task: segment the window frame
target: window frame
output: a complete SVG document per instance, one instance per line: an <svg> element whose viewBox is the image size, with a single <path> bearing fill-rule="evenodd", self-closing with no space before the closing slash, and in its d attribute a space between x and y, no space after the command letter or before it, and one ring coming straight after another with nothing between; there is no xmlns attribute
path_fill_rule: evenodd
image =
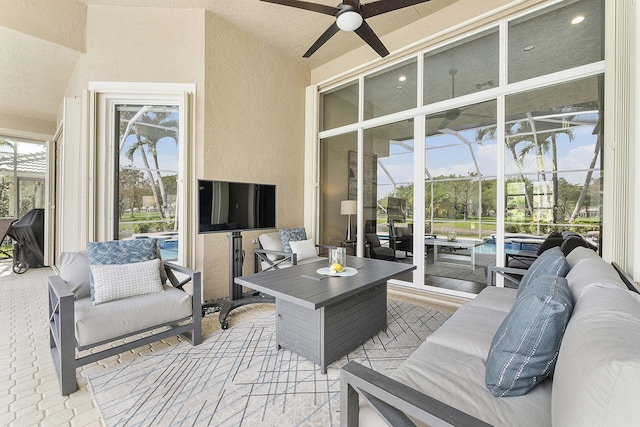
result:
<svg viewBox="0 0 640 427"><path fill-rule="evenodd" d="M116 106L124 104L179 106L179 153L177 215L182 220L178 232L179 245L178 264L192 266L194 249L193 228L195 224L192 191L195 178L193 164L194 142L193 138L194 116L195 84L175 84L90 82L89 87L90 110L89 157L89 241L113 240L118 238L114 230L116 207L117 203L116 196L117 191L113 191L118 173L115 142L118 137L119 129L115 119Z"/></svg>
<svg viewBox="0 0 640 427"><path fill-rule="evenodd" d="M361 170L362 156L363 134L365 130L381 126L402 120L415 119L415 152L424 151L424 142L421 137L424 133L423 124L424 118L429 115L488 101L497 101L497 138L504 142L505 110L505 96L511 95L605 74L606 66L605 59L595 62L512 83L507 83L508 69L508 32L510 23L523 17L549 9L565 1L558 0L544 3L434 44L407 54L400 55L389 62L377 67L355 69L313 86L316 102L313 113L316 124L320 119L317 109L323 94L332 91L337 87L358 82L359 86L359 122L317 132L312 141L308 141L310 149L317 152L321 140L356 131L358 135L359 170ZM482 91L428 104L422 106L423 74L423 58L430 52L439 50L498 28L499 46L499 86ZM417 87L418 107L411 109L365 120L363 116L363 95L364 81L367 76L382 73L400 63L408 61L413 57L417 57L418 65L418 83ZM498 231L496 257L499 265L504 258L504 207L505 203L504 158L504 144L498 144L498 160L497 209L499 213L496 225ZM424 184L421 173L425 166L419 155L415 156L414 171L414 194L424 194ZM424 279L424 266L419 262L413 276L413 284L392 279L391 283L423 289L424 285L414 286L414 284L422 284ZM416 204L414 216L414 235L424 235L424 207ZM363 206L359 201L357 219L358 239L358 248L363 247ZM420 245L414 245L414 259L422 259L424 248ZM465 297L469 294L428 287L430 290ZM319 186L319 178L316 174L313 185L317 199L321 197ZM358 200L362 200L363 190L362 177L358 176ZM603 1L603 12L607 17L607 10ZM422 198L414 196L414 202ZM318 163L316 170L322 169ZM602 38L607 36L603 31Z"/></svg>

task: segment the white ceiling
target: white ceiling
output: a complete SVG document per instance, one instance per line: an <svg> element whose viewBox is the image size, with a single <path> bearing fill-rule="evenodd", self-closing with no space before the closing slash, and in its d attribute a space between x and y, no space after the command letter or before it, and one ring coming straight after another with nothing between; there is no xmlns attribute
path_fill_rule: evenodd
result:
<svg viewBox="0 0 640 427"><path fill-rule="evenodd" d="M255 0L77 0L90 6L95 5L128 7L185 8L204 8L222 17L244 31L304 64L311 70L362 46L364 42L354 33L338 33L323 46L311 58L305 59L301 56L333 22L333 18L322 14ZM53 122L68 81L82 53L20 32L0 27L0 78L0 112ZM380 38L392 32L454 3L459 0L431 0L426 3L409 7L366 20ZM313 0L313 2L337 7L338 0Z"/></svg>

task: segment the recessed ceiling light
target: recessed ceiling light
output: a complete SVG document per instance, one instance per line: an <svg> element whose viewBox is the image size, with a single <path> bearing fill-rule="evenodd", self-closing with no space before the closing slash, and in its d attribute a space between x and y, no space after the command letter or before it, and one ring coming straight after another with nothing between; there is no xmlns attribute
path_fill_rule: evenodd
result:
<svg viewBox="0 0 640 427"><path fill-rule="evenodd" d="M574 25L580 24L580 23L584 22L586 18L582 15L578 15L571 20L571 24Z"/></svg>
<svg viewBox="0 0 640 427"><path fill-rule="evenodd" d="M397 84L396 89L403 89L403 86L402 85L398 85Z"/></svg>
<svg viewBox="0 0 640 427"><path fill-rule="evenodd" d="M527 52L531 51L535 49L535 45L528 45L523 48L523 51Z"/></svg>
<svg viewBox="0 0 640 427"><path fill-rule="evenodd" d="M403 82L407 80L407 77L403 75L404 76L400 76L398 80L401 82Z"/></svg>

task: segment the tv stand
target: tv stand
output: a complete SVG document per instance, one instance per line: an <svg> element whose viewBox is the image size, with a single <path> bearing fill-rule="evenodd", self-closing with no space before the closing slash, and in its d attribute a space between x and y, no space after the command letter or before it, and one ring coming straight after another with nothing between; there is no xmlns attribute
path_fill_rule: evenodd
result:
<svg viewBox="0 0 640 427"><path fill-rule="evenodd" d="M235 283L235 278L242 276L243 271L244 252L242 248L242 237L240 231L232 231L229 237L229 296L228 298L206 302L202 305L202 314L203 316L211 312L219 311L219 321L222 329L228 329L229 325L227 319L230 312L236 308L249 304L264 303L275 303L275 298L270 296L265 296L256 291L243 294L243 287Z"/></svg>

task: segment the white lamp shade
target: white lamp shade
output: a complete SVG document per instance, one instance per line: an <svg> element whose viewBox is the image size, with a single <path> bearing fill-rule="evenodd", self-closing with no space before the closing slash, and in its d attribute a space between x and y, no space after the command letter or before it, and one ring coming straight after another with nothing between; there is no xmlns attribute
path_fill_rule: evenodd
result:
<svg viewBox="0 0 640 427"><path fill-rule="evenodd" d="M344 200L346 201L341 201L341 214L344 215L353 215L357 214L357 201L355 200Z"/></svg>
<svg viewBox="0 0 640 427"><path fill-rule="evenodd" d="M339 28L344 31L353 31L359 28L362 24L363 20L362 16L358 13L354 11L346 11L338 15L336 23Z"/></svg>

